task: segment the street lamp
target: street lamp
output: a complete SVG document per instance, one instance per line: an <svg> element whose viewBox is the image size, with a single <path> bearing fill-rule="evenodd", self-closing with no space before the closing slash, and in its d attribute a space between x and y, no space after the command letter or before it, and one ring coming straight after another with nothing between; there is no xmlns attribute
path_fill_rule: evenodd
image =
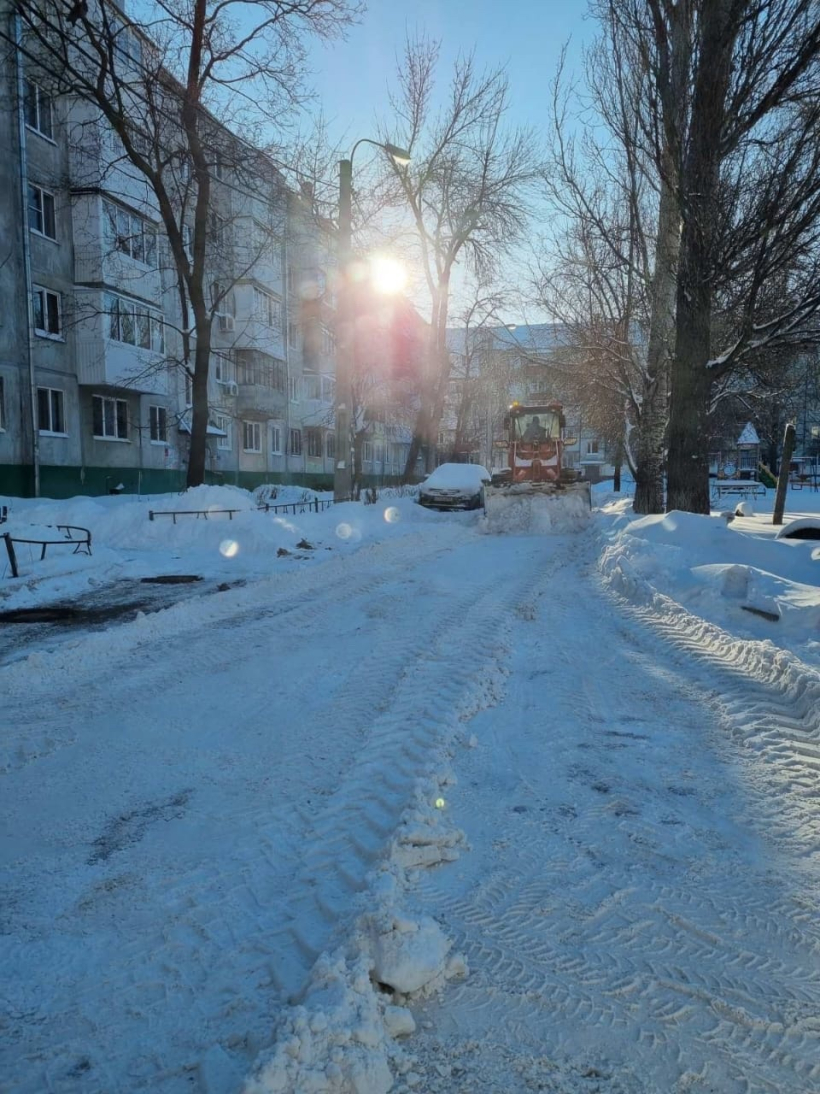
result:
<svg viewBox="0 0 820 1094"><path fill-rule="evenodd" d="M368 143L383 150L398 166L406 166L412 159L409 152L392 144L363 138L354 144L350 157L339 161L339 204L338 255L339 285L337 319L335 406L336 451L334 477L334 502L351 500L354 456L352 421L353 395L353 350L355 327L352 307L350 270L352 245L352 161L358 144Z"/></svg>

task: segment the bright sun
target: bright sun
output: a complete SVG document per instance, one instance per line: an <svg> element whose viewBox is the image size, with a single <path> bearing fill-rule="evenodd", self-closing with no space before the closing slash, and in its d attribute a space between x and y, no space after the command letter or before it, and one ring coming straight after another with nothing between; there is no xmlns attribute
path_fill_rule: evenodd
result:
<svg viewBox="0 0 820 1094"><path fill-rule="evenodd" d="M406 270L402 263L395 259L385 256L375 256L370 260L371 272L371 278L374 288L379 292L386 294L393 294L401 291L406 283Z"/></svg>

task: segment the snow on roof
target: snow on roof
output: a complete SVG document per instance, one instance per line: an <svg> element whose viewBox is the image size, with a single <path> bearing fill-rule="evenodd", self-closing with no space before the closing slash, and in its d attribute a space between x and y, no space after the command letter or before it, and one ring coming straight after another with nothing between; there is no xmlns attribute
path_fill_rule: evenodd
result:
<svg viewBox="0 0 820 1094"><path fill-rule="evenodd" d="M760 444L760 440L756 430L752 423L748 422L745 426L737 442L738 445L747 445L752 446Z"/></svg>

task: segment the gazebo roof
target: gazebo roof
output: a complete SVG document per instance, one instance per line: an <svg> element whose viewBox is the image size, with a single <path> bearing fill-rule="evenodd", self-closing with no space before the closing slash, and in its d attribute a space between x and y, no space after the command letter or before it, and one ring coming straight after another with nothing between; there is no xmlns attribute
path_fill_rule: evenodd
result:
<svg viewBox="0 0 820 1094"><path fill-rule="evenodd" d="M760 445L760 439L752 423L748 422L745 426L737 442L737 446L755 446Z"/></svg>

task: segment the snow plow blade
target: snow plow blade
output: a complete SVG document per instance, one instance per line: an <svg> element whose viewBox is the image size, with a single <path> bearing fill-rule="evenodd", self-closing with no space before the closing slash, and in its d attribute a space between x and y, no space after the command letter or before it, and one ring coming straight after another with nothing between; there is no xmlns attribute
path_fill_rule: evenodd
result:
<svg viewBox="0 0 820 1094"><path fill-rule="evenodd" d="M522 534L562 534L584 530L589 523L591 514L591 493L589 483L580 482L568 484L525 483L485 487L485 508L487 531L493 533Z"/></svg>

